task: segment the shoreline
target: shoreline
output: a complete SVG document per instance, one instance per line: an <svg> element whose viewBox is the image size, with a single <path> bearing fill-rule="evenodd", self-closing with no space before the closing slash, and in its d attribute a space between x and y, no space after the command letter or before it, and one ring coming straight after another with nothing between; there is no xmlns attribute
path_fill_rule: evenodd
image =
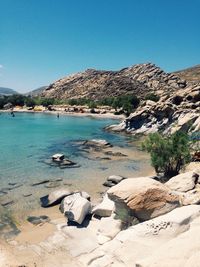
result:
<svg viewBox="0 0 200 267"><path fill-rule="evenodd" d="M104 114L99 113L95 113L83 112L85 113L77 112L67 112L63 110L52 111L46 110L37 111L24 109L18 109L14 108L13 110L0 110L0 113L9 113L12 111L16 113L30 113L37 114L37 113L41 114L45 114L56 115L59 113L59 115L73 116L76 117L88 117L100 119L109 119L122 120L126 118L125 115L116 115L111 112L108 112Z"/></svg>

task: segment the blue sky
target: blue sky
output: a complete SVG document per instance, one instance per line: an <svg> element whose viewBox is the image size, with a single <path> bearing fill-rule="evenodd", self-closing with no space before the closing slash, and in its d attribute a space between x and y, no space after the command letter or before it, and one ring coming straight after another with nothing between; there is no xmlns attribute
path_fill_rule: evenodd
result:
<svg viewBox="0 0 200 267"><path fill-rule="evenodd" d="M200 0L127 0L0 0L0 86L8 87L25 92L43 85L47 85L55 80L67 75L90 68L114 70L139 63L152 62L158 65L168 72L200 64L200 20L199 16Z"/></svg>

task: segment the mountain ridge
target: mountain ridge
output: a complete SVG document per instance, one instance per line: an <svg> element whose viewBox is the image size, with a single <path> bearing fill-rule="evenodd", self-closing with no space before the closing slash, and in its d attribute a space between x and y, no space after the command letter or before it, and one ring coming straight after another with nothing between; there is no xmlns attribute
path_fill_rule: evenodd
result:
<svg viewBox="0 0 200 267"><path fill-rule="evenodd" d="M100 99L107 97L112 97L129 94L134 94L143 98L147 93L163 94L166 90L168 93L187 86L187 82L173 73L165 73L162 69L151 63L145 63L143 64L138 64L124 68L118 71L113 71L89 69L85 71L70 75L60 79L51 84L43 91L42 96L50 98L67 99L78 98Z"/></svg>
<svg viewBox="0 0 200 267"><path fill-rule="evenodd" d="M18 92L13 89L5 87L0 87L0 95L7 95L20 94Z"/></svg>

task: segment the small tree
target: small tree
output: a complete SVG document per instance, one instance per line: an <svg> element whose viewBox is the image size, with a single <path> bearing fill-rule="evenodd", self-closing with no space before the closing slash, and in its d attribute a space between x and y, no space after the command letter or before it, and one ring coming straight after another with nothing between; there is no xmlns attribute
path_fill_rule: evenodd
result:
<svg viewBox="0 0 200 267"><path fill-rule="evenodd" d="M178 174L181 168L185 163L189 162L190 158L189 139L187 134L180 131L175 133L168 137L164 137L158 133L154 133L149 135L147 139L142 144L143 149L150 153L152 165L157 173L164 173L164 177L170 178Z"/></svg>

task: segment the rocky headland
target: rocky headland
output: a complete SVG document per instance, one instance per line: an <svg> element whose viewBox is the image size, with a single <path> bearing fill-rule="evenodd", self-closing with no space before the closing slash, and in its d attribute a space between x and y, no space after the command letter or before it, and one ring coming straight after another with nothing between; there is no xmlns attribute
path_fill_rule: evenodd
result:
<svg viewBox="0 0 200 267"><path fill-rule="evenodd" d="M155 102L150 100L144 101L142 105L126 119L118 125L114 125L107 127L107 130L117 131L118 132L123 131L127 133L138 134L147 134L159 131L166 133L173 133L178 130L181 130L189 132L198 132L200 129L200 84L191 84L185 88L179 89L173 92L169 93L167 91L163 93L159 101Z"/></svg>

